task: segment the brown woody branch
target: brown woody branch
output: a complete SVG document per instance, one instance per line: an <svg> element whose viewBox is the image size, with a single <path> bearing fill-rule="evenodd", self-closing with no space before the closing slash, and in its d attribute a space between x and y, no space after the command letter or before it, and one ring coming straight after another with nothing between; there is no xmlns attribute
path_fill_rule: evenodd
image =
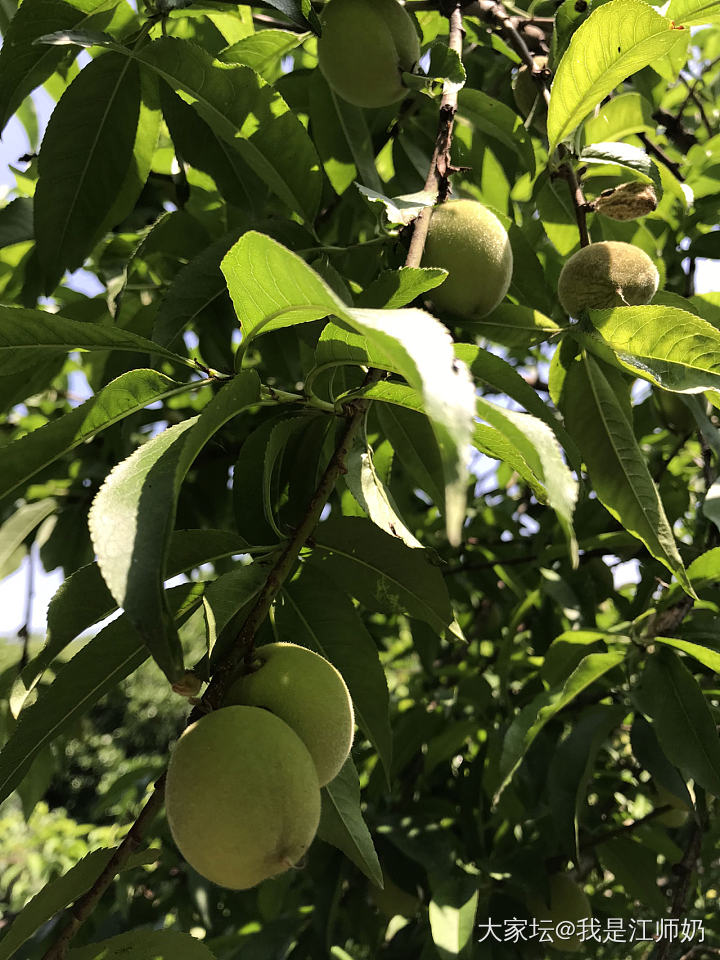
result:
<svg viewBox="0 0 720 960"><path fill-rule="evenodd" d="M63 960L66 956L71 941L95 908L101 896L130 857L139 847L148 828L163 805L165 773L154 785L154 790L141 812L121 843L114 852L107 864L90 889L74 903L70 909L70 919L55 942L44 955L43 960Z"/></svg>
<svg viewBox="0 0 720 960"><path fill-rule="evenodd" d="M650 154L663 163L666 167L680 182L684 182L684 177L681 172L679 164L672 160L663 149L650 140L648 136L644 133L640 133L639 137Z"/></svg>
<svg viewBox="0 0 720 960"><path fill-rule="evenodd" d="M441 102L437 136L428 174L424 187L426 191L436 193L437 202L443 203L450 193L449 175L456 170L452 167L450 155L455 114L457 110L458 86L446 80ZM433 208L429 206L424 208L414 222L412 237L406 260L406 266L419 267L426 240ZM462 57L463 30L461 5L457 3L449 16L450 28L448 47Z"/></svg>
<svg viewBox="0 0 720 960"><path fill-rule="evenodd" d="M361 428L369 401L357 400L346 407L348 421L342 437L309 504L303 520L273 566L257 599L241 627L231 651L218 667L200 703L193 710L188 719L188 725L219 706L232 677L252 649L255 633L268 614L273 602L294 566L301 550L312 533L340 475L346 471L345 463L355 438ZM137 848L154 818L163 805L165 777L165 773L156 783L153 792L130 830L90 889L70 907L70 919L55 942L44 955L43 960L64 960L72 940L122 867ZM436 187L438 194L449 193L448 178L453 169L449 161L453 124L457 101L457 88L447 83L441 103L439 129L426 183L427 190ZM424 247L431 208L425 208L415 222L413 235L405 266L419 266ZM450 46L461 55L463 38L461 4L457 2L450 13ZM370 370L365 382L381 379L383 371Z"/></svg>
<svg viewBox="0 0 720 960"><path fill-rule="evenodd" d="M680 919L684 909L688 894L692 877L700 854L703 831L699 824L694 823L690 837L682 860L673 868L678 879L674 889L670 915L671 919ZM655 960L669 960L673 942L669 940L665 940L658 943L655 955Z"/></svg>
<svg viewBox="0 0 720 960"><path fill-rule="evenodd" d="M647 814L631 822L589 838L580 845L580 851L583 852L593 849L606 842L619 836L623 836L632 832L644 824L658 817L667 812L669 812L674 808L669 804L664 804L655 808Z"/></svg>
<svg viewBox="0 0 720 960"><path fill-rule="evenodd" d="M557 174L567 180L580 236L580 243L581 247L589 246L590 240L587 224L587 213L589 208L583 192L582 186L570 159L567 159L558 169ZM562 156L567 157L567 150L560 144L559 151Z"/></svg>

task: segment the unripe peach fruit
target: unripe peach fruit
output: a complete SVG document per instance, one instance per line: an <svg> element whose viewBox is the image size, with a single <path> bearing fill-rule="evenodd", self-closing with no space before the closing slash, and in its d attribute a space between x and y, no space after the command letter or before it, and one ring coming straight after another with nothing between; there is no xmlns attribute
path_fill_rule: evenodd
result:
<svg viewBox="0 0 720 960"><path fill-rule="evenodd" d="M264 709L246 706L233 706L216 710L188 727L175 745L168 768L165 792L166 811L171 832L181 854L198 873L216 884L232 889L246 889L296 864L312 843L320 820L320 792L313 760L301 740L287 724Z"/></svg>
<svg viewBox="0 0 720 960"><path fill-rule="evenodd" d="M396 0L331 0L324 9L321 20L322 34L317 44L319 66L331 87L345 100L354 105L371 108L387 106L403 98L408 91L402 81L402 71L411 72L420 57L419 38L410 16Z"/></svg>

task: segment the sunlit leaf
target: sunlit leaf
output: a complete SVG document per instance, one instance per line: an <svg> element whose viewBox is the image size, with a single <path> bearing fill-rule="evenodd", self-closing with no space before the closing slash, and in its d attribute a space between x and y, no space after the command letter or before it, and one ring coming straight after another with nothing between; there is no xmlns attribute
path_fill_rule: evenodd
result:
<svg viewBox="0 0 720 960"><path fill-rule="evenodd" d="M587 115L621 82L669 52L678 39L670 21L641 0L611 0L595 10L574 34L567 50L558 64L552 87L548 115L548 133L551 151L580 124Z"/></svg>

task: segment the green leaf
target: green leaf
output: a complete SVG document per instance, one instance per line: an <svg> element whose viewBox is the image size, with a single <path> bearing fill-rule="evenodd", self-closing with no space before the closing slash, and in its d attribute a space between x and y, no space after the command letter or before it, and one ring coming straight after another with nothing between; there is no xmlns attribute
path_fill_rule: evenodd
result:
<svg viewBox="0 0 720 960"><path fill-rule="evenodd" d="M0 567L4 566L32 532L50 515L54 512L57 506L56 501L51 498L21 505L0 527Z"/></svg>
<svg viewBox="0 0 720 960"><path fill-rule="evenodd" d="M662 644L679 650L691 656L700 663L712 670L715 673L720 674L720 653L712 648L706 647L700 644L680 639L657 636L653 638L653 642Z"/></svg>
<svg viewBox="0 0 720 960"><path fill-rule="evenodd" d="M718 22L720 18L720 0L671 0L666 15L677 24L681 24L685 26L708 24Z"/></svg>
<svg viewBox="0 0 720 960"><path fill-rule="evenodd" d="M11 736L0 753L0 803L12 792L23 778L33 759L45 745L51 742L122 679L134 671L148 657L148 651L127 618L123 616L106 627L59 670L53 682L34 703L24 709Z"/></svg>
<svg viewBox="0 0 720 960"><path fill-rule="evenodd" d="M598 499L626 530L643 542L652 555L673 572L687 593L694 597L694 591L688 579L656 486L653 481L633 430L628 386L617 371L601 364L587 353L581 361L573 361L568 370L563 386L560 404L567 428L580 450Z"/></svg>
<svg viewBox="0 0 720 960"><path fill-rule="evenodd" d="M447 42L441 40L432 43L430 47L430 59L427 77L438 82L447 80L459 87L465 84L467 77L463 63L457 51L448 46Z"/></svg>
<svg viewBox="0 0 720 960"><path fill-rule="evenodd" d="M367 439L363 437L356 440L348 454L346 462L347 472L344 476L345 481L354 498L373 522L386 533L401 540L409 547L422 549L423 546L406 526L400 516L392 495L376 472L372 448L367 444Z"/></svg>
<svg viewBox="0 0 720 960"><path fill-rule="evenodd" d="M43 391L49 387L56 376L60 374L65 362L64 356L48 351L32 351L36 359L34 366L14 373L4 373L0 381L0 412L9 412L11 408L25 399Z"/></svg>
<svg viewBox="0 0 720 960"><path fill-rule="evenodd" d="M567 50L558 64L551 91L547 125L551 153L608 94L624 80L668 53L679 38L670 22L642 0L611 0L595 10L574 34Z"/></svg>
<svg viewBox="0 0 720 960"><path fill-rule="evenodd" d="M281 422L285 415L281 413L266 420L250 433L240 448L233 475L233 503L236 528L249 542L257 544L269 544L276 541L276 534L265 518L263 495L263 486L265 454L272 432L277 424Z"/></svg>
<svg viewBox="0 0 720 960"><path fill-rule="evenodd" d="M321 174L315 149L304 127L279 94L248 67L222 64L200 47L179 39L165 37L135 51L133 55L148 65L188 102L219 136L233 145L250 167L282 201L308 221L314 220L320 201Z"/></svg>
<svg viewBox="0 0 720 960"><path fill-rule="evenodd" d="M275 471L279 472L286 449L293 435L303 427L307 422L304 416L288 418L283 418L273 426L270 432L264 455L262 492L263 500L263 509L266 520L281 541L285 536L278 525L274 514L273 505L276 500L274 479Z"/></svg>
<svg viewBox="0 0 720 960"><path fill-rule="evenodd" d="M405 613L427 622L441 637L454 620L446 583L438 566L433 566L425 552L409 548L399 540L386 534L368 520L356 516L325 520L318 528L314 537L315 547L310 563L326 577L335 582L369 609L391 614Z"/></svg>
<svg viewBox="0 0 720 960"><path fill-rule="evenodd" d="M455 355L467 364L475 380L491 388L485 392L505 394L524 407L527 412L543 421L561 437L566 436L562 424L529 384L508 361L483 348L465 343L459 343L454 346Z"/></svg>
<svg viewBox="0 0 720 960"><path fill-rule="evenodd" d="M93 502L88 518L91 537L103 577L118 606L123 607L156 661L171 683L181 678L184 667L180 642L164 604L163 584L165 563L165 546L168 542L174 517L174 505L178 490L176 484L182 447L197 420L192 418L170 427L136 449L131 456L114 467L104 482Z"/></svg>
<svg viewBox="0 0 720 960"><path fill-rule="evenodd" d="M259 395L259 381L255 372L245 372L224 385L199 416L170 427L136 449L131 456L114 467L93 501L89 516L89 526L100 569L111 593L143 638L157 663L173 683L182 675L183 665L179 638L166 608L163 587L169 541L181 484L190 466L202 448L226 422L257 402Z"/></svg>
<svg viewBox="0 0 720 960"><path fill-rule="evenodd" d="M489 136L494 138L510 149L520 158L523 168L533 176L535 172L535 156L530 135L524 126L523 121L514 110L479 90L466 87L458 94L458 114L456 123L469 123Z"/></svg>
<svg viewBox="0 0 720 960"><path fill-rule="evenodd" d="M622 884L628 895L644 904L655 913L661 916L667 907L666 898L657 883L657 852L645 845L639 838L625 837L617 837L597 846L596 852L604 868L612 872L618 883Z"/></svg>
<svg viewBox="0 0 720 960"><path fill-rule="evenodd" d="M593 352L612 363L616 362L634 375L671 391L693 393L720 388L720 331L707 321L685 310L662 305L648 305L590 312L591 322L600 336L584 336L581 341Z"/></svg>
<svg viewBox="0 0 720 960"><path fill-rule="evenodd" d="M360 800L360 786L357 772L351 758L348 758L337 776L321 790L322 804L318 838L340 849L375 885L382 886L382 873L372 839L361 813Z"/></svg>
<svg viewBox="0 0 720 960"><path fill-rule="evenodd" d="M263 182L244 160L234 143L223 137L166 83L162 82L160 86L160 98L163 115L176 150L185 163L212 176L225 201L260 216L267 201L267 188ZM239 235L236 231L234 239Z"/></svg>
<svg viewBox="0 0 720 960"><path fill-rule="evenodd" d="M467 479L467 447L472 431L473 385L466 367L454 360L452 341L446 328L427 313L416 309L372 310L348 307L315 272L296 255L267 236L251 231L243 236L224 259L222 266L238 317L242 318L244 347L259 333L334 315L370 341L422 396L425 410L432 422L443 458L446 482L446 528L451 544L458 545L464 520ZM282 289L278 286L277 277L283 277Z"/></svg>
<svg viewBox="0 0 720 960"><path fill-rule="evenodd" d="M66 90L52 114L42 144L38 160L39 177L34 203L34 215L38 257L45 276L45 289L48 294L56 287L66 269L73 270L79 267L110 224L106 222L112 210L117 222L132 209L143 185L137 178L126 179L131 162L140 115L140 70L136 63L112 51L97 57L85 67ZM156 140L158 114L154 112L154 131ZM152 125L153 111L143 114Z"/></svg>
<svg viewBox="0 0 720 960"><path fill-rule="evenodd" d="M105 583L97 563L92 563L80 568L63 583L52 598L48 607L46 641L44 646L27 665L22 675L26 685L42 673L72 640L117 609L117 604ZM176 530L171 537L166 573L168 578L214 560L241 554L246 544L238 535L224 530Z"/></svg>
<svg viewBox="0 0 720 960"><path fill-rule="evenodd" d="M140 93L139 110L132 150L131 158L121 182L114 185L115 199L107 213L99 229L100 236L111 230L133 212L151 171L154 156L161 130L162 118L159 99L158 80L154 74L146 70L140 70Z"/></svg>
<svg viewBox="0 0 720 960"><path fill-rule="evenodd" d="M319 367L330 367L344 365L374 366L379 369L395 372L393 363L387 354L368 338L345 328L336 323L330 322L325 325L317 344L315 352L316 361Z"/></svg>
<svg viewBox="0 0 720 960"><path fill-rule="evenodd" d="M0 753L0 803L8 796L22 780L36 755L60 734L69 728L105 694L140 666L148 658L148 650L126 616L122 615L99 632L71 659L62 665L51 685L44 689L36 701L23 710L13 731ZM187 617L199 603L199 598L194 598L195 584L183 584L168 591L168 606L181 617Z"/></svg>
<svg viewBox="0 0 720 960"><path fill-rule="evenodd" d="M652 725L647 721L643 715L638 713L634 716L631 731L631 740L632 752L637 760L651 775L653 781L684 801L688 807L692 809L693 803L684 779L668 759L662 749Z"/></svg>
<svg viewBox="0 0 720 960"><path fill-rule="evenodd" d="M241 64L249 67L270 83L274 82L280 72L280 60L287 55L306 39L302 34L278 29L267 29L243 38L236 43L224 49L219 55L218 59L225 63L234 64Z"/></svg>
<svg viewBox="0 0 720 960"><path fill-rule="evenodd" d="M629 144L613 142L598 142L585 147L580 154L580 161L589 164L620 166L639 174L645 179L651 182L655 188L658 200L662 197L663 189L659 170L655 162L641 149Z"/></svg>
<svg viewBox="0 0 720 960"><path fill-rule="evenodd" d="M609 706L600 704L592 706L580 716L567 738L559 745L553 756L548 773L548 784L549 800L553 813L554 828L561 841L564 851L574 859L579 857L579 828L582 810L586 801L587 788L593 777L596 757L610 733L620 724L628 712L625 706Z"/></svg>
<svg viewBox="0 0 720 960"><path fill-rule="evenodd" d="M512 443L530 469L537 482L534 486L537 492L539 487L542 492L541 496L556 512L569 546L574 565L577 561L577 543L573 529L572 520L578 493L578 484L563 459L555 432L544 422L533 416L497 406L478 396L477 401L477 415L486 421L500 433L502 437Z"/></svg>
<svg viewBox="0 0 720 960"><path fill-rule="evenodd" d="M431 880L432 896L429 906L429 920L433 942L441 960L450 960L461 955L472 937L478 905L478 876L456 874L451 876L444 875Z"/></svg>
<svg viewBox="0 0 720 960"><path fill-rule="evenodd" d="M181 340L182 333L188 327L199 330L204 311L214 305L228 300L226 283L220 268L220 262L237 238L237 233L233 232L216 241L187 263L176 275L160 305L153 330L153 339L167 348Z"/></svg>
<svg viewBox="0 0 720 960"><path fill-rule="evenodd" d="M300 576L282 590L282 603L276 607L275 618L279 634L313 650L329 660L343 676L353 701L357 723L375 747L389 778L391 766L392 739L388 716L388 698L387 685L376 646L348 596L339 591L321 569L305 568Z"/></svg>
<svg viewBox="0 0 720 960"><path fill-rule="evenodd" d="M716 796L720 796L720 741L713 715L701 690L693 676L677 656L665 649L649 657L633 696L640 710L651 719L659 741L666 755L683 773L686 779L693 778L697 783Z"/></svg>
<svg viewBox="0 0 720 960"><path fill-rule="evenodd" d="M254 562L239 567L221 575L206 585L203 598L203 603L209 638L208 651L214 663L219 662L227 651L225 644L218 642L224 629L237 618L239 612L250 605L266 581L270 568L266 563Z"/></svg>
<svg viewBox="0 0 720 960"><path fill-rule="evenodd" d="M384 189L375 165L375 151L365 111L340 98L329 85L319 70L314 70L309 81L309 109L313 139L321 156L326 174L336 192L342 194L359 176L360 182L378 192Z"/></svg>
<svg viewBox="0 0 720 960"><path fill-rule="evenodd" d="M68 955L68 960L214 960L214 956L209 947L191 935L171 930L155 930L141 929L132 931L86 946L71 950Z"/></svg>
<svg viewBox="0 0 720 960"><path fill-rule="evenodd" d="M601 142L620 141L635 133L655 133L656 123L652 118L652 105L638 92L621 93L603 105L597 114L585 121L585 138L587 143L596 144Z"/></svg>
<svg viewBox="0 0 720 960"><path fill-rule="evenodd" d="M436 440L428 420L423 414L389 404L377 404L375 409L381 429L393 448L395 455L420 487L433 501L440 511L444 513L444 496L442 464Z"/></svg>
<svg viewBox="0 0 720 960"><path fill-rule="evenodd" d="M716 480L708 489L702 502L702 514L715 525L715 527L720 528L720 483Z"/></svg>
<svg viewBox="0 0 720 960"><path fill-rule="evenodd" d="M447 272L440 268L426 268L402 267L396 270L385 270L357 296L357 306L383 309L393 309L405 306L437 286L445 279Z"/></svg>
<svg viewBox="0 0 720 960"><path fill-rule="evenodd" d="M61 456L116 423L155 402L197 388L197 382L180 384L153 370L136 369L123 374L75 409L7 445L3 451L3 472L0 478L0 497L4 497L24 484L36 473Z"/></svg>
<svg viewBox="0 0 720 960"><path fill-rule="evenodd" d="M541 311L513 304L502 304L481 320L472 323L472 332L509 348L531 346L548 339L560 331L559 326Z"/></svg>
<svg viewBox="0 0 720 960"><path fill-rule="evenodd" d="M31 198L19 197L10 202L0 210L0 248L26 241L34 240L33 219L33 204Z"/></svg>
<svg viewBox="0 0 720 960"><path fill-rule="evenodd" d="M320 23L317 15L310 4L307 0L268 0L268 5L276 9L286 16L291 22L303 29L309 29L319 36L321 32Z"/></svg>
<svg viewBox="0 0 720 960"><path fill-rule="evenodd" d="M387 196L382 190L376 190L357 183L358 190L372 203L383 205L385 216L389 225L408 225L417 218L423 208L434 205L436 198L432 192L423 190L414 193L391 197Z"/></svg>
<svg viewBox="0 0 720 960"><path fill-rule="evenodd" d="M36 86L44 82L68 55L67 47L47 46L34 43L42 36L53 30L79 28L88 25L117 27L128 18L129 8L102 0L79 0L71 5L60 0L29 0L18 8L7 31L3 30L3 46L0 52L0 134L8 121Z"/></svg>
<svg viewBox="0 0 720 960"><path fill-rule="evenodd" d="M551 690L538 695L515 717L505 736L498 774L499 784L494 793L493 804L497 803L534 740L546 724L576 697L606 673L623 662L625 652L592 653L583 658L561 689Z"/></svg>
<svg viewBox="0 0 720 960"><path fill-rule="evenodd" d="M472 444L487 455L510 463L532 487L539 500L550 503L557 512L566 534L573 556L577 549L571 523L577 495L577 483L565 463L555 434L546 424L529 415L494 405L480 396L475 401L478 416L492 424L492 429L476 423L473 433ZM405 385L393 382L381 381L362 391L364 397L385 403L397 405L411 411L423 412L422 401L417 392ZM568 437L568 444L574 452L572 441Z"/></svg>
<svg viewBox="0 0 720 960"><path fill-rule="evenodd" d="M40 356L39 351L54 351L64 354L74 350L89 351L119 350L154 354L173 362L196 368L194 363L143 337L121 328L67 319L59 315L37 310L0 305L0 359L5 367L19 355L31 350Z"/></svg>
<svg viewBox="0 0 720 960"><path fill-rule="evenodd" d="M89 853L62 875L51 880L26 904L12 922L9 929L0 941L0 960L10 960L17 950L38 930L60 911L83 895L92 886L115 851L107 849L100 849ZM150 849L134 853L119 869L119 873L142 865L156 863L159 851Z"/></svg>

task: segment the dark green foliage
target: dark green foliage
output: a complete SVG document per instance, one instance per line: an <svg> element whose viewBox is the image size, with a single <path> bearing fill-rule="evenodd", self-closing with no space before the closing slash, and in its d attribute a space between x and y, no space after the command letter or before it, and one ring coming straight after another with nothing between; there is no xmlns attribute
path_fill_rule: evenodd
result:
<svg viewBox="0 0 720 960"><path fill-rule="evenodd" d="M406 99L374 110L346 103L317 67L318 10L304 0L273 0L261 8L164 0L143 6L82 0L0 0L0 125L16 115L38 155L16 163L0 206L0 574L6 578L32 555L36 570L64 572L40 642L0 644L0 960L41 960L66 920L65 907L87 890L150 794L188 717L192 683L218 677L236 649L243 623L269 590L278 592L254 640L304 643L336 664L352 693L358 727L350 761L323 791L320 829L303 865L243 893L216 888L181 860L161 812L72 942L78 957L269 958L547 960L544 943L483 941L484 924L528 920L528 902L547 900L552 876L568 874L584 888L598 922L666 919L688 865L691 875L678 917L704 923L707 944L718 939L720 570L718 490L720 375L720 296L701 265L717 255L719 65L717 35L700 0L673 0L664 17L642 0L567 0L511 10L531 55L546 58L553 83L549 108L518 111L513 96L524 51L501 21L465 8L462 58L448 48L448 19L437 9L411 12L425 67L397 78ZM507 230L515 262L506 298L482 320L429 311L447 273L405 264L432 156L443 82L461 80L450 156L452 197L482 202ZM661 288L650 304L566 315L556 295L563 264L580 249L586 226L591 240L633 244L657 265ZM592 213L592 201L620 183L652 184L659 207L636 221L615 221ZM582 950L596 960L647 959L647 944L592 940ZM57 105L42 138L30 93L41 85ZM685 803L688 818L663 818L659 787ZM302 545L288 546L312 506L323 514ZM350 443L339 446L360 395L369 405ZM341 466L325 490L322 479L337 457ZM670 957L690 954L676 937Z"/></svg>

